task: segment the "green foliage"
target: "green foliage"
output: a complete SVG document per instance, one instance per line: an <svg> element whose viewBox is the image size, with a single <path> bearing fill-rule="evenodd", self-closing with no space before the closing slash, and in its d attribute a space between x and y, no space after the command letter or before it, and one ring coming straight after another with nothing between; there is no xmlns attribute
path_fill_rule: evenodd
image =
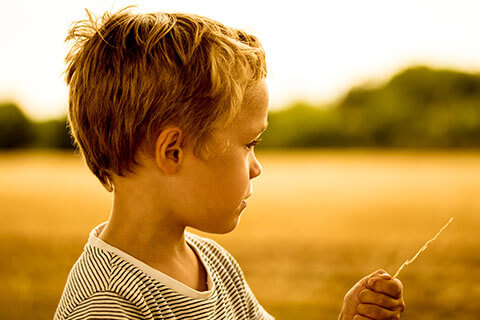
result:
<svg viewBox="0 0 480 320"><path fill-rule="evenodd" d="M15 103L0 103L0 149L9 149L28 146L34 140L34 135L31 121L23 113Z"/></svg>
<svg viewBox="0 0 480 320"><path fill-rule="evenodd" d="M263 135L262 141L259 147L270 148L307 147L320 145L327 146L332 145L336 145L342 140L342 136L339 136L337 130L337 119L336 110L325 108L316 108L304 102L300 102L287 109L278 111L271 111L268 116L269 126L267 130Z"/></svg>
<svg viewBox="0 0 480 320"><path fill-rule="evenodd" d="M480 148L480 74L470 74L449 70L436 70L425 67L413 67L400 72L387 82L375 88L359 87L352 88L340 102L327 106L314 106L304 102L299 102L285 109L269 112L269 128L263 135L263 141L255 148L284 148L353 147L449 148ZM12 103L0 104L0 149L23 147L48 148L74 148L68 130L66 117L40 122L32 122Z"/></svg>
<svg viewBox="0 0 480 320"><path fill-rule="evenodd" d="M41 122L33 122L26 116L16 104L12 103L0 103L0 149L31 148L47 148L70 149L74 148L68 132L66 116L60 119L53 119Z"/></svg>
<svg viewBox="0 0 480 320"><path fill-rule="evenodd" d="M74 149L73 142L70 137L67 125L67 120L66 116L60 119L54 119L42 122L35 123L35 130L36 134L35 147L40 148Z"/></svg>
<svg viewBox="0 0 480 320"><path fill-rule="evenodd" d="M480 76L447 70L435 70L424 67L414 67L403 71L384 84L375 88L358 87L351 89L337 105L326 107L314 107L301 102L283 110L270 112L269 119L270 125L259 148L282 147L398 147L425 148L480 148Z"/></svg>

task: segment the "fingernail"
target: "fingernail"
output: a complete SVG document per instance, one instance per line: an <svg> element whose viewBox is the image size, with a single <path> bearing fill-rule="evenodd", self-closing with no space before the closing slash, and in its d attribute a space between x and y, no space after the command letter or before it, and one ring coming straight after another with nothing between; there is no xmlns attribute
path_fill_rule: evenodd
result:
<svg viewBox="0 0 480 320"><path fill-rule="evenodd" d="M383 277L381 278L388 279L386 280L392 279L391 275L387 274L389 273L384 273L380 275Z"/></svg>
<svg viewBox="0 0 480 320"><path fill-rule="evenodd" d="M373 286L375 282L375 279L372 278L368 280L368 284L370 287L374 287Z"/></svg>

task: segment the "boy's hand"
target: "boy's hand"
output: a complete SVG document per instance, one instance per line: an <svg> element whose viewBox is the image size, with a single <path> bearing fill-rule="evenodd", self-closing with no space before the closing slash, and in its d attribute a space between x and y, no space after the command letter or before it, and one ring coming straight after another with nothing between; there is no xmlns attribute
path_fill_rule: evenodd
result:
<svg viewBox="0 0 480 320"><path fill-rule="evenodd" d="M400 319L400 315L403 311L405 307L403 296L403 286L399 279L394 279L384 270L380 269L369 275L363 278L349 290L345 296L343 305L339 320L364 320L375 319L379 320L384 319Z"/></svg>

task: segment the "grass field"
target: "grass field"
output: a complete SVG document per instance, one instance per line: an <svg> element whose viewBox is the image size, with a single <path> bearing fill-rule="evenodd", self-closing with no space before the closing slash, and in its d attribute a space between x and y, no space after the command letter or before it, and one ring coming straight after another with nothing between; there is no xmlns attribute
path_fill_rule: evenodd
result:
<svg viewBox="0 0 480 320"><path fill-rule="evenodd" d="M480 302L480 153L372 151L352 151L257 152L264 173L253 181L254 194L250 199L237 229L226 235L209 235L230 251L238 260L254 293L265 308L278 319L337 319L344 295L357 280L378 268L383 268L393 274L403 261L409 258L453 216L455 220L433 244L412 264L405 268L400 276L405 288L406 309L402 319L479 319ZM80 159L70 153L30 152L0 153L0 280L0 319L51 319L63 289L69 270L82 251L91 229L109 217L112 195L104 190Z"/></svg>

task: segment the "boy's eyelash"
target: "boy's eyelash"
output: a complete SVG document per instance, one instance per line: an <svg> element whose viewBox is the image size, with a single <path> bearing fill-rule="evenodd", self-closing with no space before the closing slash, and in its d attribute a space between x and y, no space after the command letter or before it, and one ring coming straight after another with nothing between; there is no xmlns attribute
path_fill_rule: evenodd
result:
<svg viewBox="0 0 480 320"><path fill-rule="evenodd" d="M250 147L257 145L261 140L262 142L262 138L257 138L259 139L254 140L245 146L247 146L248 148L252 148Z"/></svg>

